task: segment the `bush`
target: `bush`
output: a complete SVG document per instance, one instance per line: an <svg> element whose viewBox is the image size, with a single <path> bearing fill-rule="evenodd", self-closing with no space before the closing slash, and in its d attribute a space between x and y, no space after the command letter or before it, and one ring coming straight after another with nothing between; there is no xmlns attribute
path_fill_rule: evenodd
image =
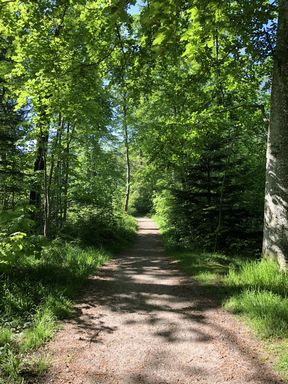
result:
<svg viewBox="0 0 288 384"><path fill-rule="evenodd" d="M9 235L6 233L0 233L0 263L5 264L15 264L21 262L21 256L24 256L26 241L25 243L26 234L22 232L16 232Z"/></svg>
<svg viewBox="0 0 288 384"><path fill-rule="evenodd" d="M82 209L72 216L70 222L64 230L64 234L69 234L69 237L78 238L84 246L102 246L113 250L127 245L134 237L136 229L136 222L132 217L126 214L113 212L111 209L90 209L86 208Z"/></svg>

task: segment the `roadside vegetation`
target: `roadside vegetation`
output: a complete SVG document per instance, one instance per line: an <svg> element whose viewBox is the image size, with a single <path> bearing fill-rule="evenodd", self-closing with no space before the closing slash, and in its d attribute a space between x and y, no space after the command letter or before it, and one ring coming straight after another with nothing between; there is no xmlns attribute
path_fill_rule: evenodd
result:
<svg viewBox="0 0 288 384"><path fill-rule="evenodd" d="M288 274L279 271L279 267L276 262L255 257L251 261L251 255L227 255L223 253L205 252L194 249L176 246L167 232L161 230L168 254L179 262L179 267L186 273L191 276L208 290L209 295L215 295L226 310L236 315L246 323L264 343L268 352L274 356L275 368L284 378L288 379L288 298L287 294L288 280ZM163 219L154 216L163 229Z"/></svg>
<svg viewBox="0 0 288 384"><path fill-rule="evenodd" d="M0 282L1 295L0 300L0 384L13 384L25 382L25 378L29 378L43 374L50 364L45 356L37 353L37 357L32 357L31 352L38 348L53 336L58 327L58 320L73 316L73 300L85 282L88 276L96 272L98 267L110 258L112 252L120 249L133 239L135 232L135 220L127 216L122 216L115 226L106 222L105 231L107 236L111 231L110 242L103 237L103 227L96 232L95 223L91 219L91 225L94 231L94 236L89 240L85 237L75 237L73 241L68 241L63 237L48 240L41 236L28 236L24 233L18 232L8 236L1 234L0 243L1 247ZM75 226L75 234L79 230Z"/></svg>
<svg viewBox="0 0 288 384"><path fill-rule="evenodd" d="M288 2L266 0L232 1L135 0L11 1L1 0L0 5L0 335L0 373L5 383L21 381L28 371L45 370L45 360L30 363L22 356L51 337L55 329L56 319L71 315L73 295L88 275L109 257L131 241L136 223L126 214L155 214L161 221L167 244L184 269L203 284L221 287L225 307L250 323L261 337L277 341L275 349L280 357L279 368L288 370L288 357L284 352L287 320L286 275L279 272L276 265L265 260L260 262L261 254L274 258L284 271L288 266L288 194L287 130L288 80Z"/></svg>

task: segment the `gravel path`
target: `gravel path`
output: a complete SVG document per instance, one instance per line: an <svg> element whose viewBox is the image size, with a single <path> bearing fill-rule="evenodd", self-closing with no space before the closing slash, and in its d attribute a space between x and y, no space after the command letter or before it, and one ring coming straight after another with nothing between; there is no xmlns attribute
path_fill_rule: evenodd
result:
<svg viewBox="0 0 288 384"><path fill-rule="evenodd" d="M139 232L137 241L134 246L120 257L110 262L99 271L98 275L90 279L76 307L78 313L73 319L65 322L63 328L47 346L52 362L51 368L43 383L104 384L188 384L194 383L269 384L284 383L272 373L269 360L264 361L266 356L258 353L259 344L238 321L221 309L216 299L208 298L205 290L179 272L175 263L165 255L157 227L151 219L138 219Z"/></svg>

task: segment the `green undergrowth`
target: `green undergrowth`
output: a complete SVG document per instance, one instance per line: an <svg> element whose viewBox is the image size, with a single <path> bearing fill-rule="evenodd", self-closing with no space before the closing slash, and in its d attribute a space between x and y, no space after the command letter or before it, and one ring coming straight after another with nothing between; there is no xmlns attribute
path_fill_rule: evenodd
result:
<svg viewBox="0 0 288 384"><path fill-rule="evenodd" d="M169 249L168 253L179 261L179 265L182 270L186 273L190 275L199 282L206 284L211 284L220 283L223 279L224 276L228 273L229 269L230 262L228 257L224 255L216 253L204 253L200 254L194 251L185 250L175 249Z"/></svg>
<svg viewBox="0 0 288 384"><path fill-rule="evenodd" d="M103 209L97 209L90 207L85 209L77 210L74 214L70 213L69 221L65 226L63 230L62 236L68 240L78 239L83 247L99 247L99 245L112 252L116 253L125 248L134 240L136 232L136 221L132 216L122 213L112 214L111 210Z"/></svg>
<svg viewBox="0 0 288 384"><path fill-rule="evenodd" d="M230 290L235 290L224 303L225 309L240 316L255 332L260 338L266 341L267 348L271 354L275 355L275 367L287 380L288 376L288 293L288 275L279 271L277 264L272 261L265 260L260 261L246 262L242 264L239 270L232 268L222 283Z"/></svg>
<svg viewBox="0 0 288 384"><path fill-rule="evenodd" d="M58 320L71 317L73 313L73 301L89 275L95 273L99 267L109 259L111 254L115 254L132 242L136 233L136 222L134 218L124 214L112 215L107 211L91 210L81 214L61 231L59 239L50 240L38 235L29 235L24 232L17 232L18 228L12 232L9 228L0 233L0 384L16 384L29 382L29 378L39 376L46 370L48 365L46 356L41 355L41 349L34 353L37 349L53 336L58 327Z"/></svg>
<svg viewBox="0 0 288 384"><path fill-rule="evenodd" d="M193 250L180 248L169 242L169 236L165 230L162 233L165 246L169 255L178 261L180 269L200 283L208 293L214 295L224 307L228 311L238 315L253 329L256 335L264 341L270 354L275 356L275 367L286 379L288 376L288 275L279 271L277 264L268 260L251 260L246 257L225 255L217 253L204 253ZM161 227L161 221L157 220Z"/></svg>
<svg viewBox="0 0 288 384"><path fill-rule="evenodd" d="M86 280L88 276L96 272L97 268L110 258L111 250L119 250L132 239L135 232L135 221L127 218L124 229L115 232L111 240L109 250L105 248L87 245L79 238L74 241L67 241L59 238L51 241L33 238L21 233L17 233L10 236L3 234L0 240L0 345L0 384L15 384L27 382L27 378L41 374L47 369L47 359L39 353L35 354L39 357L33 357L33 352L53 336L57 328L57 320L73 316L73 300Z"/></svg>

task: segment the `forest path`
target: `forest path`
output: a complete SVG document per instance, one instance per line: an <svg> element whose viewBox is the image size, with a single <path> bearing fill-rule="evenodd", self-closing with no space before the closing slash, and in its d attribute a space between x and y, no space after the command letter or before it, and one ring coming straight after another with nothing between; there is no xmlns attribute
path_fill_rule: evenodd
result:
<svg viewBox="0 0 288 384"><path fill-rule="evenodd" d="M51 356L51 368L42 383L105 384L190 384L194 383L269 384L284 383L271 372L269 361L265 364L258 351L258 344L238 321L221 309L216 299L209 298L205 289L189 279L177 269L177 264L165 255L157 227L149 218L138 219L138 239L132 248L103 267L96 276L90 278L76 307L78 313L73 319L65 322L63 328L48 345L47 349Z"/></svg>

